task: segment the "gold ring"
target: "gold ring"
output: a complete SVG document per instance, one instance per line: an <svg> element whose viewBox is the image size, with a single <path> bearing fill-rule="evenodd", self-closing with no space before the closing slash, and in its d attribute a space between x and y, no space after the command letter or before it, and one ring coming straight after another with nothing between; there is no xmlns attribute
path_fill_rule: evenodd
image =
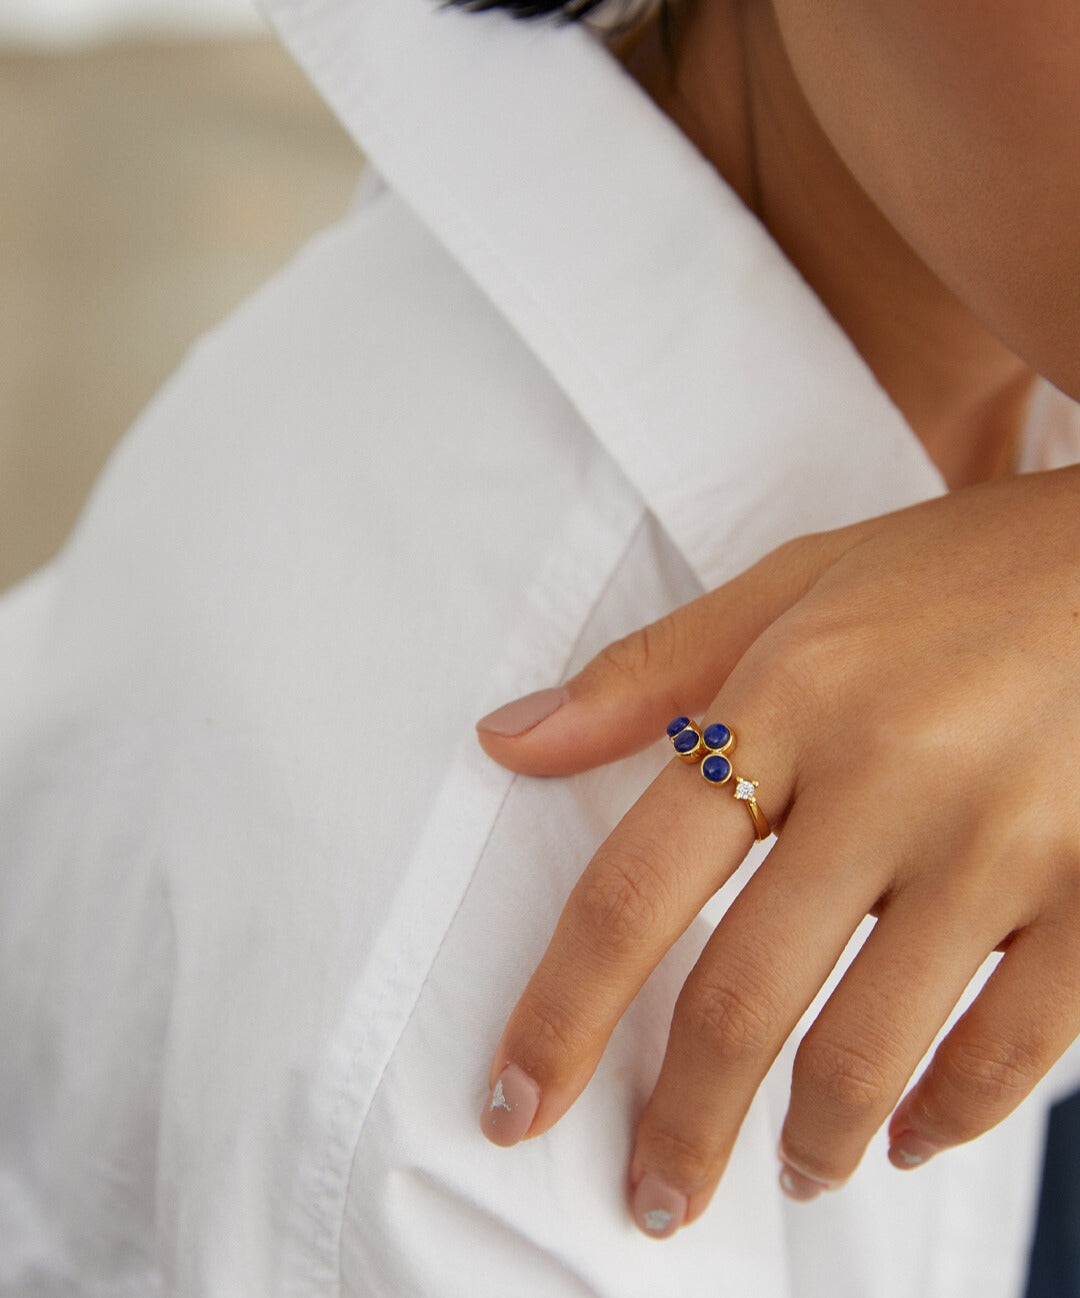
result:
<svg viewBox="0 0 1080 1298"><path fill-rule="evenodd" d="M734 781L733 796L747 807L754 827L755 838L760 841L770 836L771 831L767 820L756 801L758 781L735 773L730 757L736 742L734 732L727 726L720 723L713 723L703 729L688 717L679 715L670 722L666 731L678 756L688 762L700 761L702 776L712 785L722 785Z"/></svg>

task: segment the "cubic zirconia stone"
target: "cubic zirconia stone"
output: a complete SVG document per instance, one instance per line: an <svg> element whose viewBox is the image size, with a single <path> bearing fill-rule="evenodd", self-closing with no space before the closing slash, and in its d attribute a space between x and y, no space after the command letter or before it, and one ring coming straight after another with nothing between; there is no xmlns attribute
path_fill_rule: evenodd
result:
<svg viewBox="0 0 1080 1298"><path fill-rule="evenodd" d="M738 781L734 794L735 798L741 800L749 800L754 798L756 793L756 787L752 781L743 779Z"/></svg>

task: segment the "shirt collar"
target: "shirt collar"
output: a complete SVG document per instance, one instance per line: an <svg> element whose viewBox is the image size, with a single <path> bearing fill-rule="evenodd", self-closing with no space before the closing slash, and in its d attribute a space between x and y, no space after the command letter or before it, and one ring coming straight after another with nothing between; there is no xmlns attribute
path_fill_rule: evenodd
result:
<svg viewBox="0 0 1080 1298"><path fill-rule="evenodd" d="M469 13L428 0L261 0L271 22L373 165L490 297L546 366L708 586L715 585L792 535L831 528L942 492L945 484L913 433L836 323L741 200L595 37L577 24L524 23L499 12Z"/></svg>

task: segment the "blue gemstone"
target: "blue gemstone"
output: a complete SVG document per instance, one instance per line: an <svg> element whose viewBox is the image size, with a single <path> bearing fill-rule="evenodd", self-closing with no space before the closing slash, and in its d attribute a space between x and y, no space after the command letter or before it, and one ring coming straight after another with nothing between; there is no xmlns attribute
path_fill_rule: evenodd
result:
<svg viewBox="0 0 1080 1298"><path fill-rule="evenodd" d="M731 740L731 733L729 728L722 724L714 723L705 728L703 735L705 745L709 748L715 750L721 749Z"/></svg>
<svg viewBox="0 0 1080 1298"><path fill-rule="evenodd" d="M698 735L694 730L686 728L676 736L673 741L673 745L676 751L680 753L687 753L693 750L698 742Z"/></svg>
<svg viewBox="0 0 1080 1298"><path fill-rule="evenodd" d="M724 782L729 776L731 772L731 764L723 755L714 754L705 758L702 764L702 775L711 782L719 784Z"/></svg>
<svg viewBox="0 0 1080 1298"><path fill-rule="evenodd" d="M689 725L689 718L685 716L679 716L674 719L668 724L666 732L669 738L672 738Z"/></svg>

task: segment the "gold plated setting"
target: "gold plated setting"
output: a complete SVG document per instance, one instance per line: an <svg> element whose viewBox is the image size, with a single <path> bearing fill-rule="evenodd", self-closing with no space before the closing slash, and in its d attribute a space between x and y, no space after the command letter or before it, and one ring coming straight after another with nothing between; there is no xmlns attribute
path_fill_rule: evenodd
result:
<svg viewBox="0 0 1080 1298"><path fill-rule="evenodd" d="M737 782L734 791L735 799L743 802L749 812L754 825L756 840L761 841L768 837L771 831L767 820L757 803L755 794L759 781L736 777Z"/></svg>
<svg viewBox="0 0 1080 1298"><path fill-rule="evenodd" d="M733 797L745 805L752 820L756 839L760 841L768 837L771 832L768 822L756 801L757 781L735 773L730 757L736 743L734 732L722 723L711 723L703 729L687 716L673 718L666 732L678 757L687 762L700 762L701 775L709 784L718 785L733 783Z"/></svg>
<svg viewBox="0 0 1080 1298"><path fill-rule="evenodd" d="M698 763L707 753L701 729L694 721L683 718L679 718L687 722L675 735L671 736L673 747L677 756L686 763Z"/></svg>

